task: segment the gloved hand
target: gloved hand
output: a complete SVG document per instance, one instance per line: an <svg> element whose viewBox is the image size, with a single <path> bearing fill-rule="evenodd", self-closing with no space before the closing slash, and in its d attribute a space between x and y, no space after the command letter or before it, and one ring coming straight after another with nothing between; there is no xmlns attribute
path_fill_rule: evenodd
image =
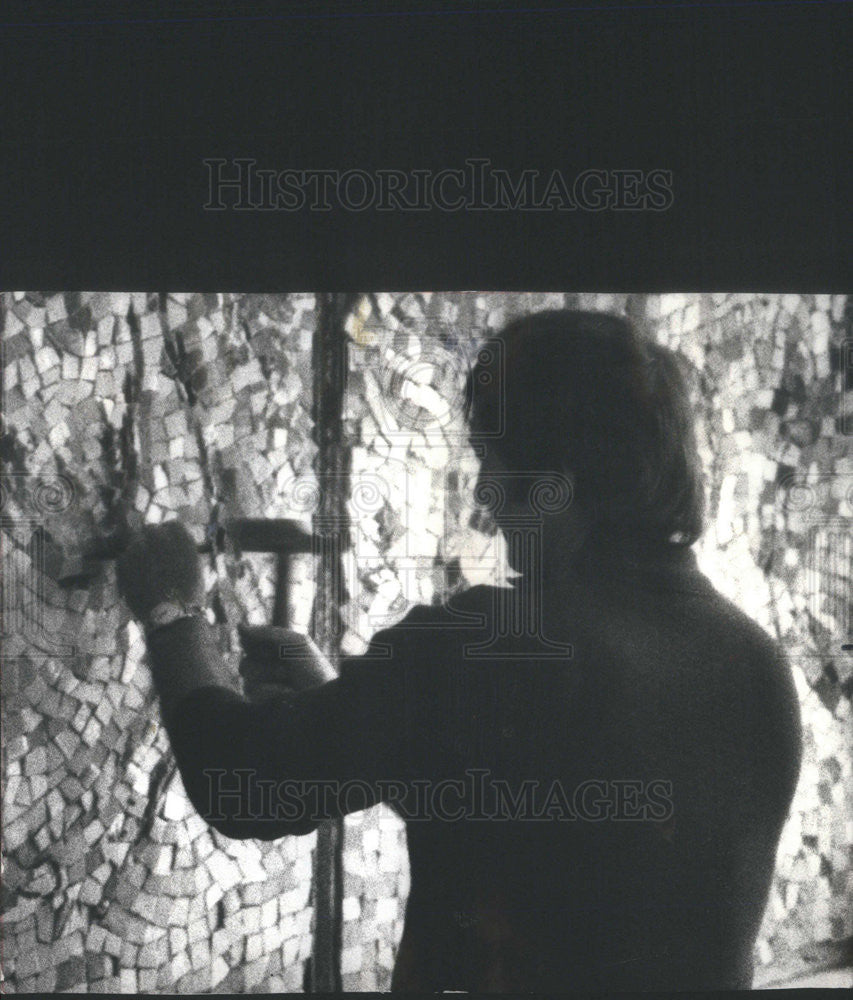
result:
<svg viewBox="0 0 853 1000"><path fill-rule="evenodd" d="M203 585L199 557L196 544L187 529L177 520L155 525L146 525L133 535L129 545L116 562L119 592L136 618L145 621L153 608L163 602L170 601L187 606L204 603Z"/></svg>
<svg viewBox="0 0 853 1000"><path fill-rule="evenodd" d="M286 628L271 626L250 626L240 625L238 629L244 653L239 670L244 679L244 690L249 700L260 700L277 694L304 690L320 685L336 677L334 669L316 645L309 637Z"/></svg>

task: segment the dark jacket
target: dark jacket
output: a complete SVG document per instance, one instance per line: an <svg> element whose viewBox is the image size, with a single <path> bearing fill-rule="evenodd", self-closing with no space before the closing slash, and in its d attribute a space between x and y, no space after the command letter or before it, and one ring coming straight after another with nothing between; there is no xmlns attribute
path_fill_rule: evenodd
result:
<svg viewBox="0 0 853 1000"><path fill-rule="evenodd" d="M535 617L524 622L524 597L478 585L441 608L415 607L400 624L377 634L367 655L344 661L340 678L319 688L256 706L224 688L208 687L185 697L168 725L187 792L201 815L229 837L269 839L311 831L319 818L387 801L406 819L412 883L393 988L545 991L749 988L753 950L772 876L776 848L796 784L800 757L799 711L791 673L777 645L700 574L691 550L669 546L652 551L588 550L560 589L560 613L545 643ZM210 801L215 788L239 788L239 794ZM318 782L328 782L322 809Z"/></svg>

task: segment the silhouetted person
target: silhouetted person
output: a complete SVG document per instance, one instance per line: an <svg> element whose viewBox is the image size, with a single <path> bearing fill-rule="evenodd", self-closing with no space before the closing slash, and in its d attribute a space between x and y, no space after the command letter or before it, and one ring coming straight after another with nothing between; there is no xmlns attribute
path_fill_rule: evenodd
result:
<svg viewBox="0 0 853 1000"><path fill-rule="evenodd" d="M702 531L703 489L686 390L674 355L639 338L626 320L605 314L553 311L519 319L503 331L507 375L485 387L472 372L474 438L503 423L503 436L489 438L481 475L483 496L499 497L494 518L506 530L518 576L511 590L475 585L442 607L415 607L400 624L377 634L366 656L347 659L334 681L308 648L288 665L294 690L254 704L235 692L202 616L190 614L149 632L149 654L162 709L187 792L201 815L229 837L267 839L312 831L321 817L388 801L406 820L412 885L393 984L397 990L713 990L751 986L752 952L770 887L777 845L797 781L801 723L791 673L776 642L716 590L699 570L691 547ZM186 531L176 524L146 528L120 562L120 583L132 610L144 620L164 600L190 605L201 596L196 553ZM250 672L262 681L282 676L266 630L244 630ZM322 781L335 790L320 806Z"/></svg>

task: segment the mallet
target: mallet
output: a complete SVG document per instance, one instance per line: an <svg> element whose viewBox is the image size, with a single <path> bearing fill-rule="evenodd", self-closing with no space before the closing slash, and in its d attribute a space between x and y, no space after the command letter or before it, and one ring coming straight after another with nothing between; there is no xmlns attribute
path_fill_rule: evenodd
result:
<svg viewBox="0 0 853 1000"><path fill-rule="evenodd" d="M289 606L292 558L298 554L316 551L317 539L297 521L288 519L234 518L211 527L207 534L214 539L197 546L199 553L204 554L222 549L226 535L238 552L272 553L276 555L276 575L271 625L285 629L289 623ZM123 532L98 539L82 553L69 558L58 550L53 553L56 579L59 585L65 587L86 587L100 574L103 561L117 558L127 545L129 533ZM335 675L330 665L327 671L327 680Z"/></svg>
<svg viewBox="0 0 853 1000"><path fill-rule="evenodd" d="M238 551L273 553L277 556L276 565L276 578L272 622L273 626L286 627L288 623L291 557L297 554L314 552L314 536L305 530L296 520L283 519L238 518L226 523L225 530Z"/></svg>
<svg viewBox="0 0 853 1000"><path fill-rule="evenodd" d="M209 535L213 534L215 541L206 541L197 547L200 554L206 554L222 548L225 534L229 537L238 551L274 553L277 557L275 593L272 625L284 627L288 624L288 608L291 557L300 553L311 553L314 549L314 536L305 530L298 521L287 519L235 518L213 528ZM103 561L117 558L127 545L128 534L121 533L95 540L83 553L68 557L63 553L54 553L55 579L62 587L85 587L99 575Z"/></svg>

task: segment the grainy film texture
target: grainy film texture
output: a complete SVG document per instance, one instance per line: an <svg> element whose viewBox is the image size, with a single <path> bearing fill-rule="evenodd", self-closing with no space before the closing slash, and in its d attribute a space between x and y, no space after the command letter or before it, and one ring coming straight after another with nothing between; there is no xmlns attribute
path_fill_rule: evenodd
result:
<svg viewBox="0 0 853 1000"><path fill-rule="evenodd" d="M2 297L2 656L3 776L2 967L7 991L194 992L302 991L312 950L314 834L269 842L229 840L206 826L187 801L159 716L140 630L117 597L114 562L81 557L124 519L154 523L178 517L202 545L226 515L312 521L323 490L336 488L317 476L312 354L320 297L312 294L5 292ZM338 640L344 654L361 653L376 630L398 621L413 604L432 604L475 583L499 580L506 567L505 539L492 531L475 487L479 460L466 432L466 379L474 363L497 381L506 375L495 332L515 316L550 308L584 308L630 314L652 339L679 352L688 364L707 490L708 527L696 549L711 581L783 644L792 662L804 720L804 758L799 787L779 849L777 872L757 946L757 983L806 969L813 949L853 937L851 518L853 511L853 305L840 295L385 293L352 296L344 324L348 375L342 413L351 543L344 553ZM404 823L383 806L345 818L342 854L340 975L344 990L388 989L409 887ZM223 656L238 659L237 623L271 621L275 571L272 557L215 546L204 560L208 618L216 624ZM290 614L294 629L308 629L317 565L308 554L293 564Z"/></svg>

